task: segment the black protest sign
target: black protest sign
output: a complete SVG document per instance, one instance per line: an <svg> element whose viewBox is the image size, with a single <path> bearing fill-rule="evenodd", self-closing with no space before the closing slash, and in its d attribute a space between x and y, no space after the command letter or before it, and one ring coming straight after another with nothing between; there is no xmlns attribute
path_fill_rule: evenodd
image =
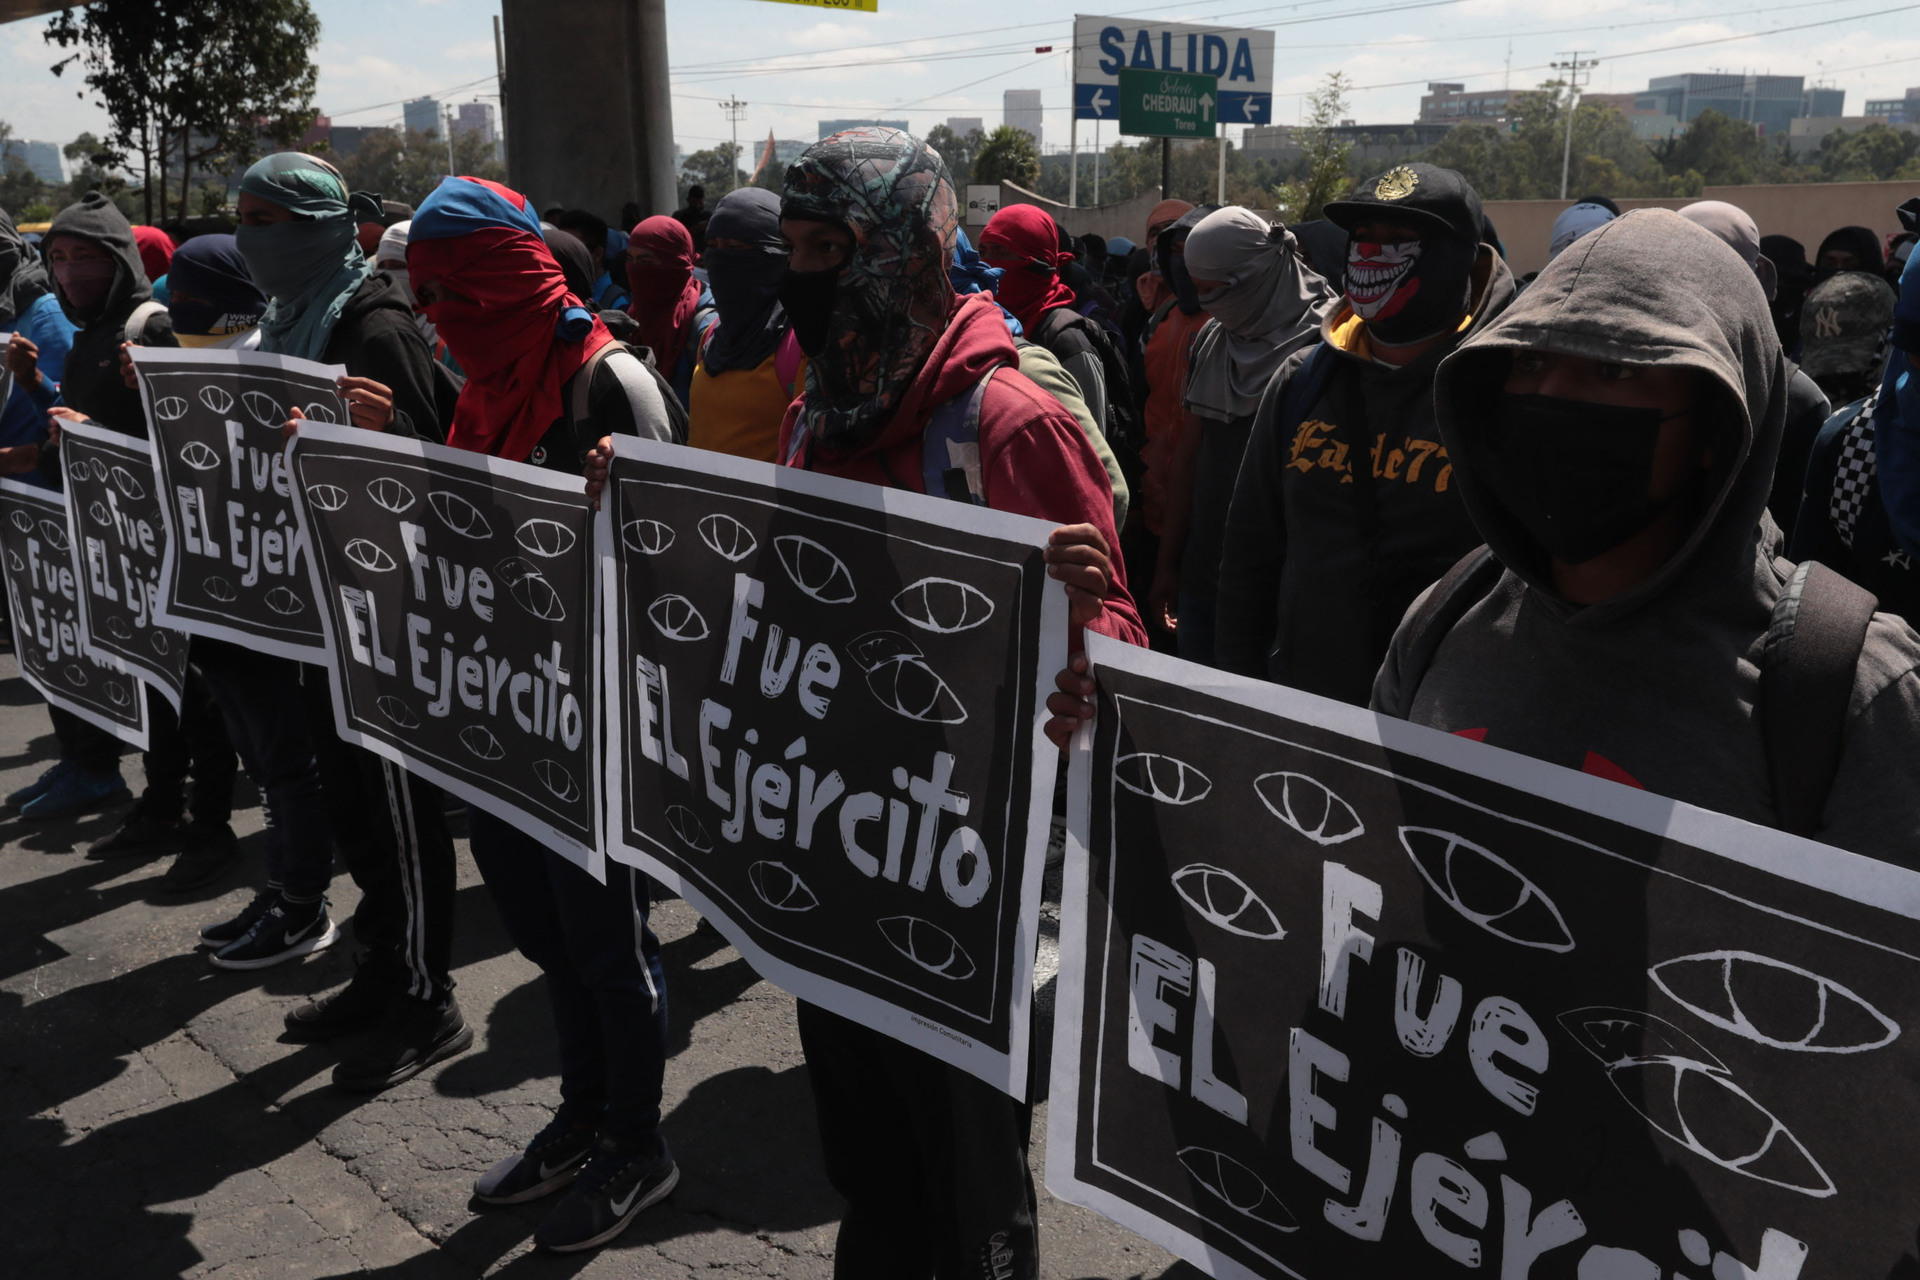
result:
<svg viewBox="0 0 1920 1280"><path fill-rule="evenodd" d="M1105 1213L1222 1277L1489 1276L1578 1280L1856 1280L1908 1273L1920 1216L1912 1191L1920 1182L1920 930L1905 912L1920 914L1919 875L1439 733L1093 639L1102 692L1091 748L1075 758L1047 1179L1055 1194Z"/></svg>
<svg viewBox="0 0 1920 1280"><path fill-rule="evenodd" d="M1051 526L962 504L620 436L599 526L608 713L609 853L669 883L717 925L763 975L797 995L918 1046L1022 1097L1038 888L1058 753L1036 749L1039 697L1065 660L1065 597L1045 576L1041 553Z"/></svg>
<svg viewBox="0 0 1920 1280"><path fill-rule="evenodd" d="M128 667L178 709L188 661L188 636L156 623L154 613L166 534L157 499L151 449L147 441L89 423L63 421L60 451L64 473L68 525L78 583L83 642L91 652Z"/></svg>
<svg viewBox="0 0 1920 1280"><path fill-rule="evenodd" d="M281 356L222 350L169 350L135 347L133 353L151 432L166 539L159 615L165 624L290 659L325 662L324 638L310 573L312 550L298 528L285 464L282 427L295 406L316 422L347 422L347 409L334 384L343 369Z"/></svg>
<svg viewBox="0 0 1920 1280"><path fill-rule="evenodd" d="M4 359L0 357L0 408L4 408L13 390L14 380L10 369L6 367ZM3 353L10 343L13 336L10 332L0 332L0 353Z"/></svg>
<svg viewBox="0 0 1920 1280"><path fill-rule="evenodd" d="M290 455L304 536L315 551L315 592L322 601L339 732L527 831L598 875L599 804L590 514L581 479L418 441L400 440L357 428L303 423Z"/></svg>
<svg viewBox="0 0 1920 1280"><path fill-rule="evenodd" d="M143 750L147 744L146 701L135 677L88 651L79 608L79 589L65 507L59 494L11 480L0 480L0 563L4 569L16 657L22 674L45 699Z"/></svg>

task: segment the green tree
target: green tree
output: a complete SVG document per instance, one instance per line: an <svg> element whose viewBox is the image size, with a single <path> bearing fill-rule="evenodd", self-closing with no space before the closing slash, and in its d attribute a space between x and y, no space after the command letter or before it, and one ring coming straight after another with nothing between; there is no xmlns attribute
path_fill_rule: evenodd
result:
<svg viewBox="0 0 1920 1280"><path fill-rule="evenodd" d="M390 199L418 206L448 173L505 181L504 168L493 157L493 147L474 132L456 133L452 140L452 162L449 166L449 148L437 130L400 132L395 130L365 136L352 155L335 159L350 189L375 193Z"/></svg>
<svg viewBox="0 0 1920 1280"><path fill-rule="evenodd" d="M1343 72L1330 72L1322 86L1308 95L1308 120L1303 130L1304 172L1294 180L1282 184L1272 193L1284 219L1290 222L1310 221L1321 217L1324 205L1345 192L1349 188L1348 158L1352 145L1339 140L1332 130L1344 116L1352 82Z"/></svg>
<svg viewBox="0 0 1920 1280"><path fill-rule="evenodd" d="M1038 186L1041 170L1040 156L1030 134L1003 124L986 137L971 160L970 177L973 182L984 184L1008 182L1033 190Z"/></svg>
<svg viewBox="0 0 1920 1280"><path fill-rule="evenodd" d="M1670 140L1659 149L1659 158L1668 175L1680 175L1693 170L1705 185L1745 185L1757 181L1766 164L1766 149L1753 125L1709 109L1694 119L1683 133Z"/></svg>
<svg viewBox="0 0 1920 1280"><path fill-rule="evenodd" d="M265 141L287 146L312 124L317 71L308 54L319 38L319 23L307 0L101 0L83 9L64 9L47 27L46 40L70 54L52 67L57 75L76 64L85 70L84 82L109 117L108 149L117 163L139 156L143 213L148 222L168 216L170 164L179 162L177 211L186 212L196 170L229 169L251 162Z"/></svg>
<svg viewBox="0 0 1920 1280"><path fill-rule="evenodd" d="M970 130L963 136L945 124L939 124L928 131L925 141L941 155L947 166L950 178L958 189L970 182L971 169L977 155L986 142L986 135L980 130Z"/></svg>
<svg viewBox="0 0 1920 1280"><path fill-rule="evenodd" d="M61 205L75 203L92 191L98 191L109 198L130 219L134 212L134 198L127 179L113 171L115 157L105 143L90 132L83 132L77 139L63 147L63 155L69 163L69 183Z"/></svg>
<svg viewBox="0 0 1920 1280"><path fill-rule="evenodd" d="M732 142L723 142L713 148L693 153L682 163L681 170L687 181L684 185L698 184L706 188L709 207L724 193L745 184L747 176L739 167L740 149Z"/></svg>
<svg viewBox="0 0 1920 1280"><path fill-rule="evenodd" d="M1871 124L1857 132L1836 131L1823 138L1818 155L1818 166L1822 178L1827 181L1872 181L1893 179L1913 157L1920 140L1911 135L1880 124Z"/></svg>

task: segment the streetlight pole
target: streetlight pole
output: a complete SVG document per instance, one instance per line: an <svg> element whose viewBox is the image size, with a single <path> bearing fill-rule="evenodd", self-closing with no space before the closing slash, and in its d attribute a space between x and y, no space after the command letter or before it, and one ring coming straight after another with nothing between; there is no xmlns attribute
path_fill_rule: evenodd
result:
<svg viewBox="0 0 1920 1280"><path fill-rule="evenodd" d="M1582 59L1578 50L1562 55L1568 60L1552 62L1551 67L1566 71L1571 93L1563 154L1563 166L1560 199L1567 199L1570 173L1570 161L1574 122L1577 111L1584 76L1590 75L1591 68L1597 65L1598 59Z"/></svg>
<svg viewBox="0 0 1920 1280"><path fill-rule="evenodd" d="M744 117L748 104L735 96L731 96L720 104L721 109L725 112L732 127L732 142L733 150L728 179L728 190L732 190L737 184L737 173L739 165L738 124Z"/></svg>
<svg viewBox="0 0 1920 1280"><path fill-rule="evenodd" d="M443 127L446 139L447 153L448 175L453 176L455 169L453 142L453 127L454 111L453 104L443 104L444 120Z"/></svg>

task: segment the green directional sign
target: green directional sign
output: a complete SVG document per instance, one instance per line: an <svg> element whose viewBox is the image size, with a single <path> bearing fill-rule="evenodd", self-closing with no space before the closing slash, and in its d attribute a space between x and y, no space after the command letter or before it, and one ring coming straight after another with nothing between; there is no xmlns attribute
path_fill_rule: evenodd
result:
<svg viewBox="0 0 1920 1280"><path fill-rule="evenodd" d="M1142 69L1119 69L1117 77L1121 133L1136 136L1184 138L1211 138L1216 135L1218 95L1214 76Z"/></svg>

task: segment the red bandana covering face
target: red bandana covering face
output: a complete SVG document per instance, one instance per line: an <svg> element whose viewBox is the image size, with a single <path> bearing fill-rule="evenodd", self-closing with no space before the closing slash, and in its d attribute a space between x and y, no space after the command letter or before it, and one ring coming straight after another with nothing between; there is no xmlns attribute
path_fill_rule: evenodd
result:
<svg viewBox="0 0 1920 1280"><path fill-rule="evenodd" d="M638 321L638 341L652 351L657 368L671 380L692 329L692 321L703 290L692 275L695 259L694 243L686 226L670 216L657 215L641 221L630 231L627 273L630 296L629 313ZM659 261L654 265L644 265L634 259L642 251L650 253Z"/></svg>
<svg viewBox="0 0 1920 1280"><path fill-rule="evenodd" d="M982 232L980 253L989 265L1004 270L996 291L999 303L1016 316L1030 335L1046 311L1073 303L1073 292L1060 280L1059 267L1072 257L1059 251L1059 232L1053 219L1041 209L1030 205L1011 205L996 212Z"/></svg>
<svg viewBox="0 0 1920 1280"><path fill-rule="evenodd" d="M556 331L564 308L575 305L558 264L539 235L526 229L523 198L503 187L473 179L450 178L420 207L407 250L413 288L429 287L443 299L422 309L467 375L447 441L454 447L523 462L563 413L561 387L612 335L596 317L583 341L568 341ZM431 230L461 228L462 234L419 239L423 217ZM514 207L489 223L492 200L514 199ZM468 184L485 190L452 194L437 207L449 184Z"/></svg>

